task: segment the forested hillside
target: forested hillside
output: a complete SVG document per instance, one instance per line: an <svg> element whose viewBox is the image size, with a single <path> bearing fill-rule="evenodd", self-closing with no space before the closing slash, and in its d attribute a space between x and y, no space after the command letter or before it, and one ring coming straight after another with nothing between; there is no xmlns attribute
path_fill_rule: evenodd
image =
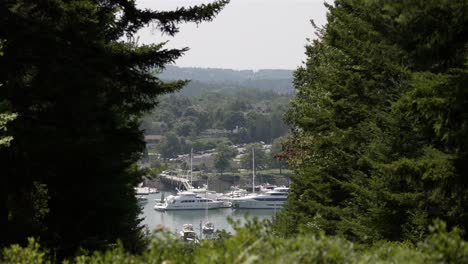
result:
<svg viewBox="0 0 468 264"><path fill-rule="evenodd" d="M256 71L250 70L235 70L227 69L205 68L198 68L180 67L168 65L158 76L163 80L191 80L191 82L179 92L184 95L200 95L200 91L227 90L231 90L248 89L253 88L266 91L273 91L280 94L292 94L294 91L292 84L292 70L272 70L264 69Z"/></svg>
<svg viewBox="0 0 468 264"><path fill-rule="evenodd" d="M271 91L263 91L255 89L242 89L233 91L226 90L209 92L204 92L199 96L188 97L181 95L170 95L161 97L159 107L144 118L142 127L146 134L157 134L162 135L172 131L179 136L196 138L216 129L222 134L223 130L232 139L233 143L246 143L260 141L271 143L273 139L283 136L289 131L282 118L286 110L291 97L286 95L280 95Z"/></svg>

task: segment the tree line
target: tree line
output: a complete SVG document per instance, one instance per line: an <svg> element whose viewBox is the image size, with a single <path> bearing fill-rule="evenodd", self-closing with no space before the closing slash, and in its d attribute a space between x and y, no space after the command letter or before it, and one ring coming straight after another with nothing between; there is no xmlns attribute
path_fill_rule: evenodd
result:
<svg viewBox="0 0 468 264"><path fill-rule="evenodd" d="M157 109L145 116L141 127L146 134L155 134L163 136L161 142L156 146L156 150L160 153L163 159L175 158L177 155L189 153L191 148L195 151L202 151L216 148L220 143L233 144L242 144L262 141L266 143L271 143L276 139L287 134L290 130L283 120L283 116L287 109L288 103L291 97L287 95L281 95L271 91L263 91L255 89L244 89L236 90L225 89L215 92L204 92L199 96L191 97L176 95L163 96Z"/></svg>

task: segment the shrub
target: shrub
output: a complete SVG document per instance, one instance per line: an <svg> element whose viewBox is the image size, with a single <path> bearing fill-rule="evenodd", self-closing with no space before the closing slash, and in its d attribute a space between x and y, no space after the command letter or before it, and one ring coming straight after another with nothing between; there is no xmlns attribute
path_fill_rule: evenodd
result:
<svg viewBox="0 0 468 264"><path fill-rule="evenodd" d="M417 244L406 242L389 242L383 241L375 244L370 247L354 243L339 237L326 236L320 230L317 234L302 233L292 238L283 238L275 233L268 221L261 222L255 219L248 219L242 228L240 222L231 222L237 234L231 235L222 232L218 239L204 240L199 243L186 243L167 231L160 231L152 236L152 241L147 251L140 255L133 255L125 252L121 244L116 245L113 249L103 252L96 252L90 255L82 255L63 263L90 264L99 264L180 263L306 263L442 263L468 263L468 244L461 239L460 232L457 228L448 233L444 222L437 221L430 229L432 234L423 241ZM34 239L30 239L27 248L16 245L2 250L1 263L51 263L45 251L41 250L38 243Z"/></svg>

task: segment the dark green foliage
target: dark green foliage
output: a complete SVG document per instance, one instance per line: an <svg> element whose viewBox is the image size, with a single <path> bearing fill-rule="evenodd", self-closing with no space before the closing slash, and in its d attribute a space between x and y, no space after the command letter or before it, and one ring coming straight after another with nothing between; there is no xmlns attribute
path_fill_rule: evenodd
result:
<svg viewBox="0 0 468 264"><path fill-rule="evenodd" d="M178 95L170 95L161 98L158 109L145 116L142 128L146 134L158 134L163 135L172 131L183 137L190 137L191 141L196 141L196 137L221 137L228 136L233 143L248 143L258 141L270 142L276 138L286 134L290 131L282 119L291 96L268 91L261 91L257 89L230 90L220 85L217 89L221 91L206 91L195 97L189 97Z"/></svg>
<svg viewBox="0 0 468 264"><path fill-rule="evenodd" d="M196 133L197 129L197 125L193 121L189 120L184 120L177 124L176 123L175 129L176 133L180 136L186 137L192 135Z"/></svg>
<svg viewBox="0 0 468 264"><path fill-rule="evenodd" d="M224 120L223 125L225 129L231 131L235 129L240 127L244 127L246 124L245 117L244 119L244 114L241 112L235 112L229 111L231 112L226 112L224 115Z"/></svg>
<svg viewBox="0 0 468 264"><path fill-rule="evenodd" d="M7 135L5 132L7 132L7 124L16 118L17 116L18 115L6 112L0 112L0 147L4 147L9 146L10 143L13 138L13 137Z"/></svg>
<svg viewBox="0 0 468 264"><path fill-rule="evenodd" d="M388 129L390 152L392 158L380 166L377 175L381 176L386 186L382 197L383 203L396 205L392 212L398 220L403 238L418 240L428 231L425 227L435 218L443 219L451 226L459 226L465 233L468 228L468 196L466 192L468 182L465 176L468 168L465 164L468 160L466 139L468 135L466 125L468 114L465 103L468 97L466 86L468 75L466 62L468 57L466 48L468 27L466 20L468 7L465 1L428 1L424 3L413 1L404 5L392 3L387 5L390 17L394 17L394 34L386 36L408 54L409 59L405 65L411 70L411 77L405 84L408 88L403 95L394 102L393 113L396 128ZM404 39L400 36L412 36Z"/></svg>
<svg viewBox="0 0 468 264"><path fill-rule="evenodd" d="M231 145L232 143L228 138L224 137L217 138L215 137L210 137L208 138L200 138L195 140L192 145L194 151L203 151L215 149L217 146L222 145Z"/></svg>
<svg viewBox="0 0 468 264"><path fill-rule="evenodd" d="M262 113L254 112L249 112L246 117L248 128L247 126L248 133L252 141L256 142L261 141L270 143L272 141L271 128L271 123L268 116Z"/></svg>
<svg viewBox="0 0 468 264"><path fill-rule="evenodd" d="M294 91L292 85L292 70L259 70L255 71L251 70L239 70L208 68L194 68L186 67L168 66L160 75L161 79L166 80L191 80L191 82L178 93L188 96L200 96L203 92L223 89L226 91L234 91L247 88L249 91L252 87L258 90L275 92L279 94L292 94ZM233 111L243 110L238 107L243 105L234 106L234 101L233 104L234 108L229 108Z"/></svg>
<svg viewBox="0 0 468 264"><path fill-rule="evenodd" d="M139 210L133 188L140 180L142 172L136 165L144 146L139 117L156 106L156 96L182 88L184 81L164 83L152 74L153 69L160 69L180 56L186 49L166 49L163 44L140 45L132 41L123 41L124 36L131 39L137 30L151 23L166 34L174 35L180 22L200 22L212 19L227 2L223 0L206 5L161 12L137 9L134 1L121 0L99 1L82 0L74 1L51 0L47 1L31 1L7 0L0 3L0 39L3 45L0 60L0 98L8 100L12 111L19 114L8 129L15 139L8 149L0 149L0 166L2 170L2 194L0 204L0 244L24 242L28 236L40 236L42 241L59 258L73 254L78 249L103 249L120 239L127 250L142 250L142 229L139 224Z"/></svg>
<svg viewBox="0 0 468 264"><path fill-rule="evenodd" d="M214 166L221 174L222 175L224 171L230 167L231 160L237 155L237 149L225 144L219 144L216 149L216 153L214 159Z"/></svg>
<svg viewBox="0 0 468 264"><path fill-rule="evenodd" d="M287 168L287 163L286 158L284 155L285 148L282 146L286 144L286 137L280 137L275 139L272 143L271 149L269 155L270 163L270 167L273 168L277 168L280 170L280 174L282 173L282 169Z"/></svg>
<svg viewBox="0 0 468 264"><path fill-rule="evenodd" d="M269 159L265 151L263 150L262 145L258 144L250 144L246 146L245 147L245 153L242 155L241 160L241 167L245 169L252 170L253 161L252 158L253 158L252 149L254 149L255 163L255 171L265 169L268 167L269 163Z"/></svg>
<svg viewBox="0 0 468 264"><path fill-rule="evenodd" d="M277 226L286 232L312 226L330 234L341 234L351 239L369 242L381 239L418 241L427 234L427 227L435 217L443 219L451 226L457 225L467 231L468 194L466 194L467 182L466 128L467 110L462 106L467 99L466 85L467 37L468 25L465 21L468 7L464 1L400 1L380 0L370 1L340 0L329 6L328 23L319 33L320 38L307 47L308 59L305 66L295 72L295 85L298 91L287 117L294 130L294 135L288 144L291 165L296 172L288 205L279 218Z"/></svg>
<svg viewBox="0 0 468 264"><path fill-rule="evenodd" d="M314 41L307 49L309 59L306 64L306 68L300 68L295 74L295 84L299 90L288 116L290 122L295 128L295 136L291 142L295 152L289 163L298 171L293 180L291 200L289 210L304 216L296 218L302 224L313 223L314 216L320 216L318 222L322 229L331 234L345 234L351 238L366 239L367 225L356 220L365 208L353 207L353 198L366 195L364 188L373 166L368 160L379 154L381 146L371 143L380 141L383 137L381 130L389 125L385 113L391 111L388 101L399 93L399 86L394 87L388 80L398 81L406 76L403 70L391 61L402 53L383 41L382 36L359 16L361 12L351 8L358 8L345 1L339 1L336 7L330 7L329 24L322 30L321 40ZM298 223L295 228L302 226Z"/></svg>
<svg viewBox="0 0 468 264"><path fill-rule="evenodd" d="M383 242L370 247L364 247L337 237L326 236L322 233L317 235L301 234L294 239L278 237L267 224L250 219L243 228L239 228L239 223L235 223L236 234L231 236L220 233L218 239L204 240L199 244L187 243L177 239L171 234L160 232L155 234L148 250L139 255L133 255L126 253L120 245L105 252L96 252L90 255L79 255L70 262L80 264L133 263L256 263L398 263L466 263L468 259L468 243L461 239L458 229L447 233L444 223L436 223L431 229L431 236L417 244L394 242ZM16 245L4 249L0 257L0 263L50 263L49 255L40 249L39 244L31 239L27 248Z"/></svg>
<svg viewBox="0 0 468 264"><path fill-rule="evenodd" d="M158 150L161 155L162 159L166 159L178 157L176 156L181 153L181 146L180 140L175 133L167 133L161 140L161 141L158 145Z"/></svg>

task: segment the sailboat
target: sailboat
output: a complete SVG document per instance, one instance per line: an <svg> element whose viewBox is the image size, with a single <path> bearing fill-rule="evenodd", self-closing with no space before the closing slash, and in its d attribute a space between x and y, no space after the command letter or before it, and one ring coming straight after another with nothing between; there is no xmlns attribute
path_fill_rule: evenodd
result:
<svg viewBox="0 0 468 264"><path fill-rule="evenodd" d="M255 155L254 146L252 146L252 194L256 193L255 192Z"/></svg>
<svg viewBox="0 0 468 264"><path fill-rule="evenodd" d="M206 220L202 228L202 232L205 234L209 234L213 233L215 229L214 224L214 223L208 220L208 208L206 205L205 210L205 218ZM208 186L208 179L207 182L206 186Z"/></svg>
<svg viewBox="0 0 468 264"><path fill-rule="evenodd" d="M190 156L190 169L189 174L187 177L187 183L183 185L187 191L199 194L208 192L207 191L207 185L204 185L201 189L200 187L196 188L194 188L192 184L193 182L193 149L191 149ZM188 178L189 175L191 178Z"/></svg>
<svg viewBox="0 0 468 264"><path fill-rule="evenodd" d="M252 186L253 192L246 196L232 199L232 204L234 208L259 209L274 209L274 210L282 208L288 197L289 188L285 187L276 187L264 193L260 194L255 193L255 186L254 182L255 178L255 164L254 149L252 149L252 164L253 162L252 171Z"/></svg>
<svg viewBox="0 0 468 264"><path fill-rule="evenodd" d="M158 198L154 199L157 203L156 203L155 207L159 206L163 206L165 202L165 193L163 192L162 191L161 196L158 200Z"/></svg>

